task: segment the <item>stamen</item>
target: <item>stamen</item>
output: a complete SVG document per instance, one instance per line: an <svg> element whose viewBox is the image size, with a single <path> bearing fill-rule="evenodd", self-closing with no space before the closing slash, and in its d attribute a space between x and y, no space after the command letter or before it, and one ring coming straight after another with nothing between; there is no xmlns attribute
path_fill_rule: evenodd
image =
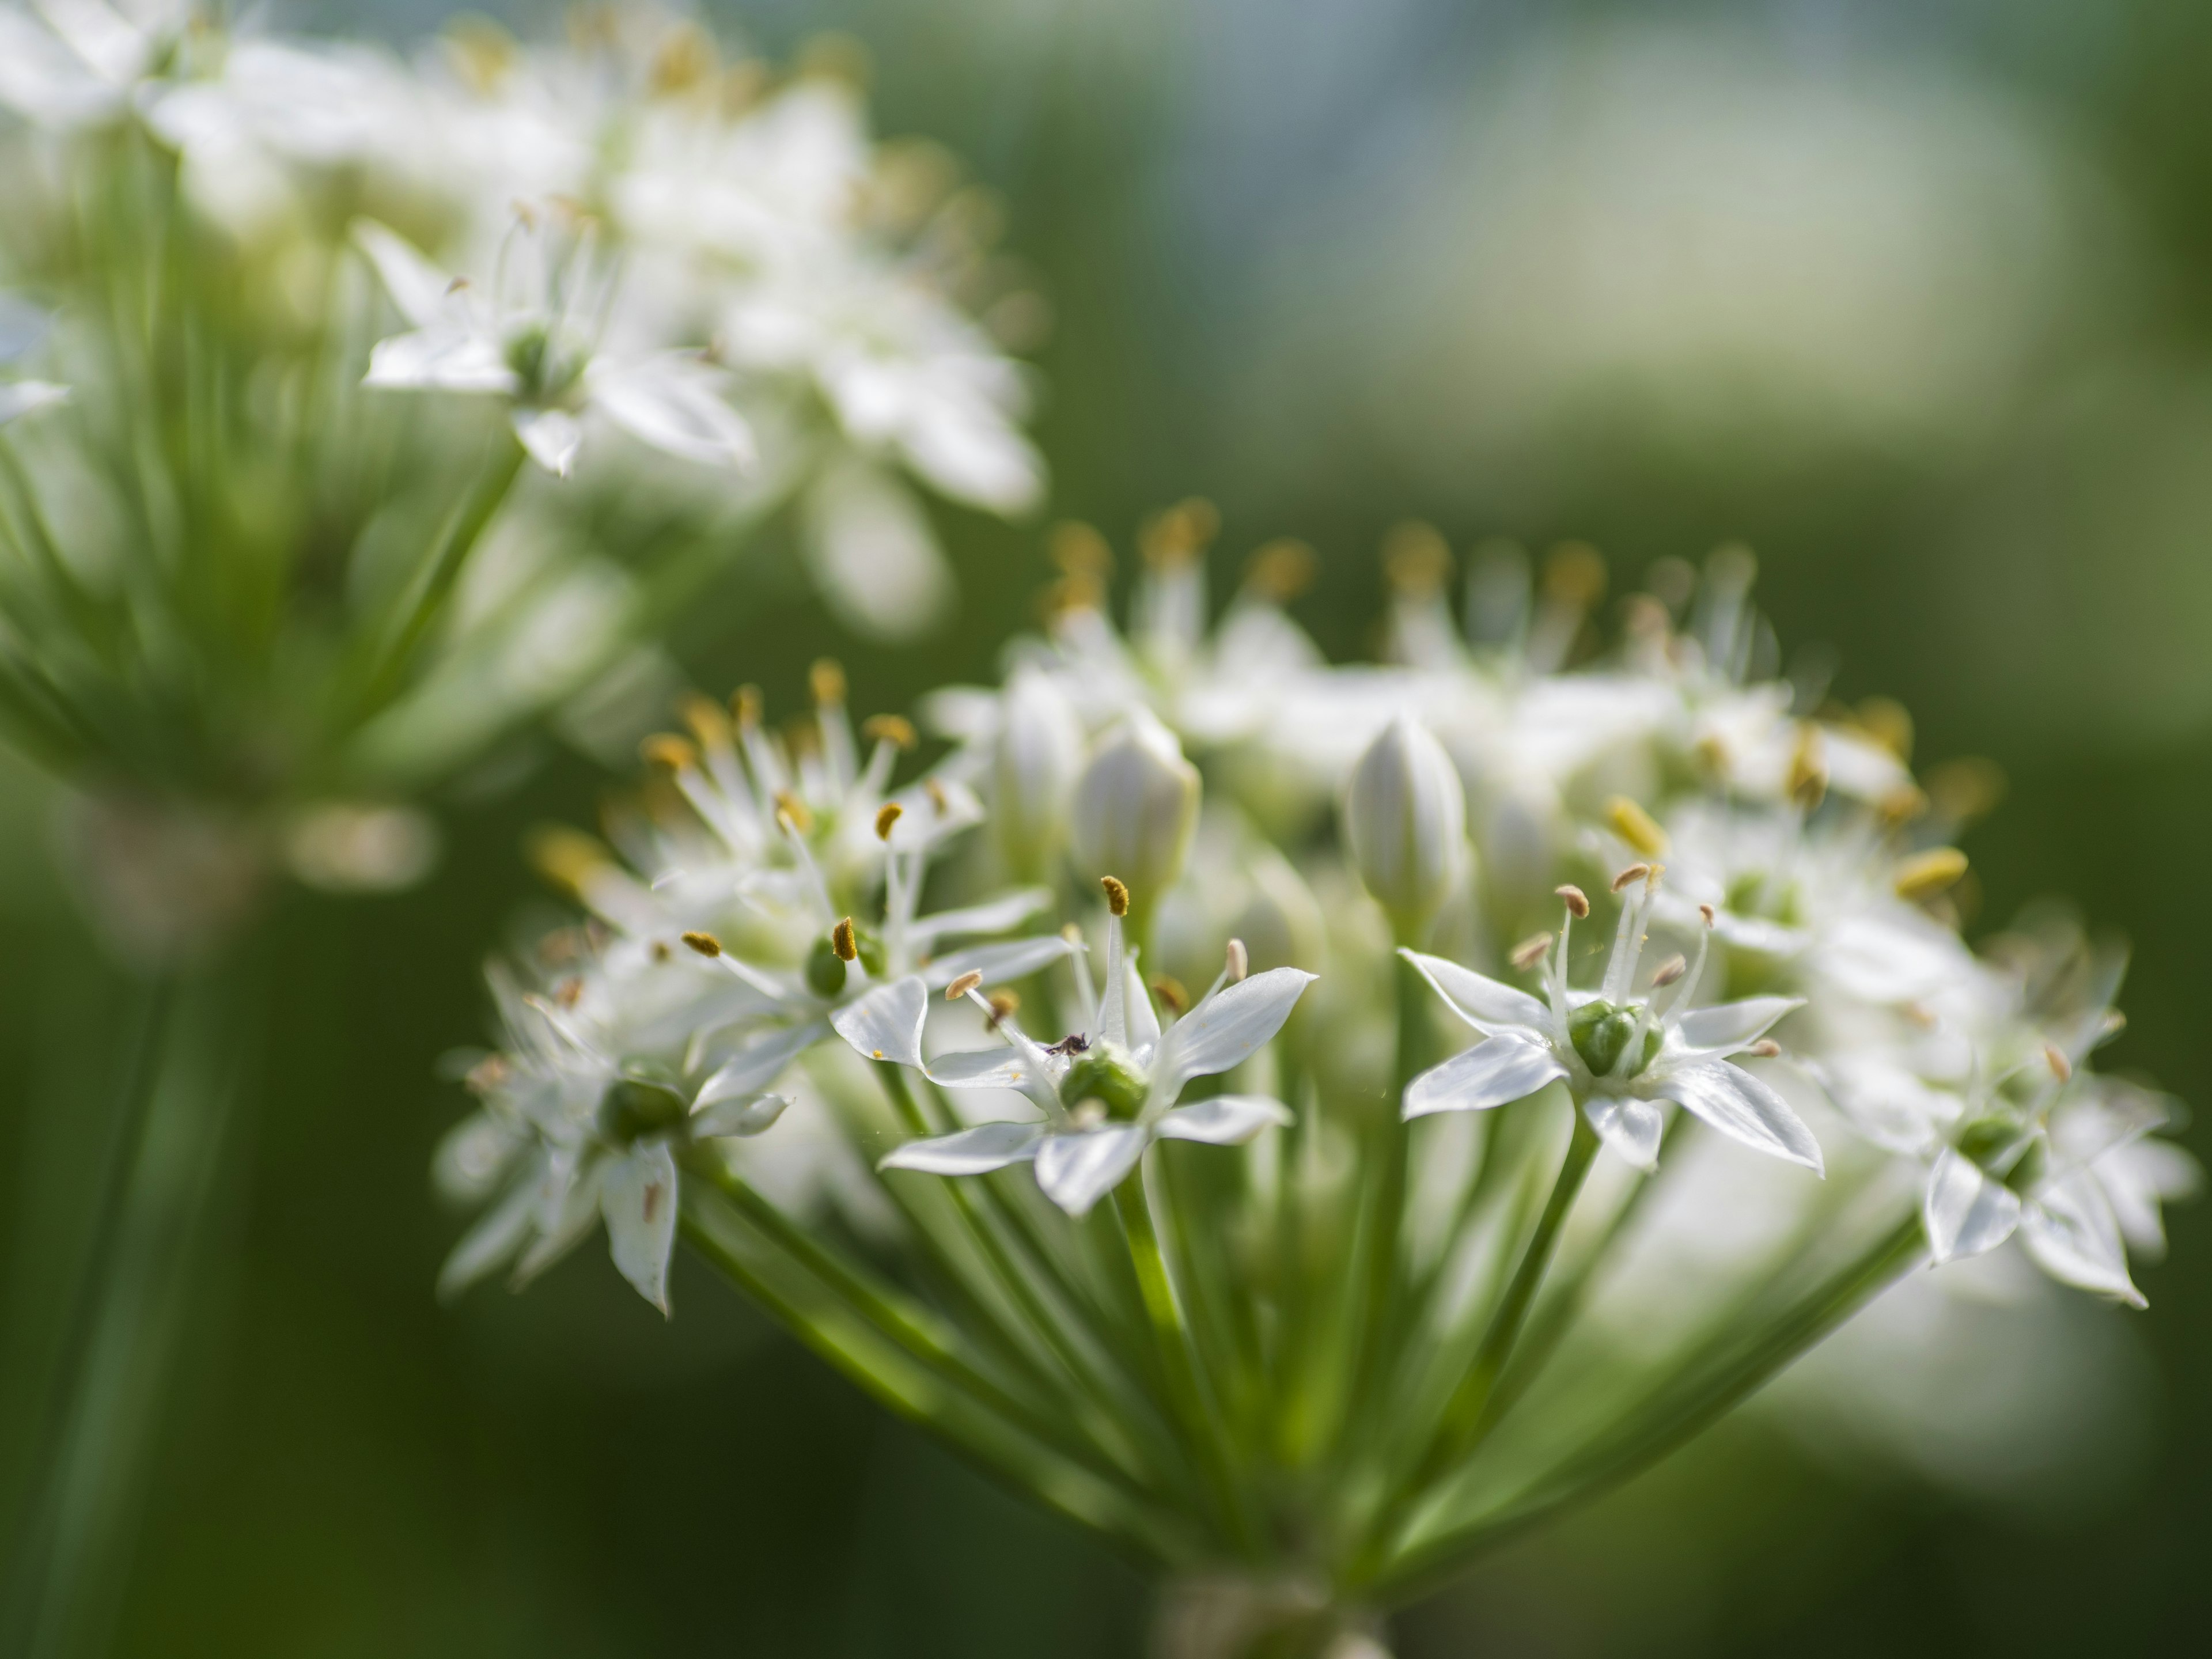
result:
<svg viewBox="0 0 2212 1659"><path fill-rule="evenodd" d="M1669 840L1662 828L1640 805L1626 796L1615 796L1607 804L1607 817L1613 830L1632 850L1648 859L1656 859L1667 852Z"/></svg>
<svg viewBox="0 0 2212 1659"><path fill-rule="evenodd" d="M681 936L683 943L701 956L710 958L718 957L723 954L723 948L719 939L713 934L703 932L692 931L684 933Z"/></svg>
<svg viewBox="0 0 2212 1659"><path fill-rule="evenodd" d="M1186 1011L1189 1005L1188 991L1180 981L1170 975L1158 975L1151 982L1151 988L1162 1004L1178 1017Z"/></svg>
<svg viewBox="0 0 2212 1659"><path fill-rule="evenodd" d="M1698 911L1705 926L1709 928L1716 926L1717 914L1713 906L1709 903L1701 903L1698 907Z"/></svg>
<svg viewBox="0 0 2212 1659"><path fill-rule="evenodd" d="M1110 915L1116 918L1127 916L1130 901L1128 890L1126 884L1114 876L1103 877L1101 884L1106 896Z"/></svg>
<svg viewBox="0 0 2212 1659"><path fill-rule="evenodd" d="M970 971L952 981L945 989L945 999L948 1002L958 1000L980 986L984 977L981 971Z"/></svg>
<svg viewBox="0 0 2212 1659"><path fill-rule="evenodd" d="M816 660L809 670L809 684L813 700L818 707L843 706L847 694L847 679L842 665L833 659L824 657Z"/></svg>
<svg viewBox="0 0 2212 1659"><path fill-rule="evenodd" d="M569 829L548 826L531 835L526 849L529 860L550 882L580 896L593 875L612 863L606 848L591 836Z"/></svg>
<svg viewBox="0 0 2212 1659"><path fill-rule="evenodd" d="M888 843L893 828L903 814L903 809L897 802L887 803L879 809L875 819L875 831L879 840Z"/></svg>
<svg viewBox="0 0 2212 1659"><path fill-rule="evenodd" d="M861 735L871 742L888 742L902 750L912 750L918 744L918 735L911 722L896 714L879 714L870 717L861 726Z"/></svg>
<svg viewBox="0 0 2212 1659"><path fill-rule="evenodd" d="M795 836L804 836L811 832L813 826L812 812L796 794L787 789L778 791L774 798L779 819Z"/></svg>
<svg viewBox="0 0 2212 1659"><path fill-rule="evenodd" d="M857 960L857 939L854 921L849 915L841 919L833 927L830 936L834 953L841 960L848 963Z"/></svg>
<svg viewBox="0 0 2212 1659"><path fill-rule="evenodd" d="M745 684L738 688L732 696L732 712L739 730L749 732L758 729L762 722L763 711L763 696L757 685Z"/></svg>
<svg viewBox="0 0 2212 1659"><path fill-rule="evenodd" d="M1239 939L1232 938L1228 941L1225 954L1225 972L1228 981L1232 984L1242 982L1249 975L1249 957L1245 944Z"/></svg>
<svg viewBox="0 0 2212 1659"><path fill-rule="evenodd" d="M1011 990L1003 989L992 994L988 1000L990 1012L989 1026L995 1030L1006 1018L1018 1011L1020 1006L1020 999L1018 994Z"/></svg>
<svg viewBox="0 0 2212 1659"><path fill-rule="evenodd" d="M946 816L949 811L948 799L939 781L934 775L922 779L923 788L931 802L936 816L941 818Z"/></svg>
<svg viewBox="0 0 2212 1659"><path fill-rule="evenodd" d="M1567 884L1555 889L1555 895L1564 901L1567 909L1575 920L1584 920L1589 916L1590 908L1587 896L1579 887Z"/></svg>
<svg viewBox="0 0 2212 1659"><path fill-rule="evenodd" d="M697 750L689 740L672 733L661 732L649 735L640 744L640 755L647 763L662 766L672 772L681 771L695 766L698 758Z"/></svg>
<svg viewBox="0 0 2212 1659"><path fill-rule="evenodd" d="M1825 795L1827 786L1827 773L1822 757L1819 728L1809 720L1801 725L1798 741L1792 757L1785 787L1788 798L1808 814L1818 807Z"/></svg>
<svg viewBox="0 0 2212 1659"><path fill-rule="evenodd" d="M1680 954L1674 954L1663 962L1655 974L1652 982L1652 989L1657 990L1673 984L1681 978L1687 969L1687 960Z"/></svg>
<svg viewBox="0 0 2212 1659"><path fill-rule="evenodd" d="M1509 954L1508 961L1516 971L1525 971L1542 959L1552 944L1554 935L1548 930L1531 935L1516 945Z"/></svg>
<svg viewBox="0 0 2212 1659"><path fill-rule="evenodd" d="M1612 878L1609 890L1617 895L1634 883L1645 879L1651 873L1651 867L1648 863L1638 862L1625 867Z"/></svg>
<svg viewBox="0 0 2212 1659"><path fill-rule="evenodd" d="M1281 538L1265 544L1251 556L1245 568L1244 582L1247 592L1267 601L1280 605L1297 597L1311 586L1319 566L1314 550L1303 541Z"/></svg>
<svg viewBox="0 0 2212 1659"><path fill-rule="evenodd" d="M2124 1012L2115 1008L2106 1010L2100 1023L2099 1041L2107 1040L2124 1029L2127 1024L2127 1018Z"/></svg>
<svg viewBox="0 0 2212 1659"><path fill-rule="evenodd" d="M716 749L728 747L732 735L729 718L720 704L710 698L694 693L681 698L678 706L678 713L702 748Z"/></svg>
<svg viewBox="0 0 2212 1659"><path fill-rule="evenodd" d="M1088 1015L1097 1010L1099 1006L1086 952L1082 947L1082 931L1077 924L1069 922L1060 929L1061 937L1074 946L1067 959L1077 992L1077 1006Z"/></svg>
<svg viewBox="0 0 2212 1659"><path fill-rule="evenodd" d="M2073 1064L2064 1053L2054 1044L2045 1043L2043 1050L2045 1058L2053 1075L2061 1085L2069 1082L2073 1073Z"/></svg>
<svg viewBox="0 0 2212 1659"><path fill-rule="evenodd" d="M1778 1057L1782 1052L1780 1043L1770 1038L1763 1038L1749 1045L1744 1052L1754 1057L1766 1059Z"/></svg>
<svg viewBox="0 0 2212 1659"><path fill-rule="evenodd" d="M1893 888L1898 896L1911 902L1935 896L1952 885L1966 874L1969 864L1965 854L1955 848L1937 846L1901 860L1894 873Z"/></svg>

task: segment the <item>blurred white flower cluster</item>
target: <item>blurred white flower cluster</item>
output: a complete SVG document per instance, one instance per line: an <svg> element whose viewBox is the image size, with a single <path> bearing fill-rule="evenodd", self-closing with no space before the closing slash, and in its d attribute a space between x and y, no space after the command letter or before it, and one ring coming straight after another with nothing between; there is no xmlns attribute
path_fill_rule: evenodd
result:
<svg viewBox="0 0 2212 1659"><path fill-rule="evenodd" d="M1000 340L1034 333L1039 305L994 246L996 210L934 147L873 143L852 52L826 44L787 74L724 52L698 21L647 4L580 9L559 45L523 46L486 22L461 21L410 57L358 43L270 35L183 0L0 3L0 401L5 512L0 518L0 702L15 738L84 790L119 835L181 843L187 819L324 885L392 886L420 875L426 830L355 836L330 816L383 812L550 709L578 741L626 744L671 679L656 642L750 550L791 544L830 605L864 633L911 634L945 615L952 581L916 486L974 509L1018 514L1041 496L1042 464L1021 430L1030 388ZM205 931L187 894L108 903L126 884L106 872L91 879L116 930L155 955Z"/></svg>
<svg viewBox="0 0 2212 1659"><path fill-rule="evenodd" d="M1002 686L942 690L920 712L945 747L913 783L894 788L908 724L879 717L863 762L832 669L817 670L814 716L774 738L757 691L688 706L691 736L651 739L652 775L610 828L627 861L582 838L556 839L551 866L592 915L538 951L526 994L500 970L512 1044L470 1073L483 1104L440 1158L450 1190L493 1205L448 1267L449 1287L515 1261L526 1277L605 1215L617 1265L661 1307L678 1218L708 1260L898 1408L930 1421L1054 1503L1188 1571L1239 1558L1326 1593L1287 1595L1283 1618L1359 1620L1491 1537L1638 1468L1743 1396L1909 1270L2016 1245L2053 1279L2139 1305L2127 1252L2158 1253L2160 1205L2194 1188L2195 1165L2153 1133L2177 1120L2175 1103L2092 1061L2116 1032L2119 956L2051 911L1970 948L1958 917L1974 885L1954 837L1999 787L1972 762L1913 775L1909 719L1881 699L1846 708L1810 671L1784 677L1741 550L1656 566L1601 633L1606 568L1588 548L1477 550L1454 616L1449 549L1422 526L1393 532L1387 661L1330 665L1285 609L1314 563L1297 543L1262 547L1218 620L1203 588L1214 514L1194 501L1152 521L1126 632L1106 609L1109 550L1094 532L1062 526L1048 629L1013 646ZM787 1137L798 1158L834 1147L842 1184L828 1206L775 1170Z"/></svg>

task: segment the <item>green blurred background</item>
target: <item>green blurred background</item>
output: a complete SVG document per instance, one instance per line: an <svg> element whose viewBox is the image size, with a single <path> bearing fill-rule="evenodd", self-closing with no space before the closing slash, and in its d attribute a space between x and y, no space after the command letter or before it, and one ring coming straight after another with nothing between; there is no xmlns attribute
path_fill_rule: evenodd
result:
<svg viewBox="0 0 2212 1659"><path fill-rule="evenodd" d="M1391 522L1425 516L1454 540L1594 541L1625 592L1650 560L1747 540L1783 640L1836 650L1843 696L1894 695L1917 714L1920 760L1989 755L2012 781L2006 805L1970 838L1983 927L2057 891L2136 945L2118 1062L2206 1097L2212 886L2197 863L2212 810L2212 10L2196 0L1824 0L1648 6L1436 0L762 0L716 15L775 58L828 27L868 47L880 129L943 140L996 192L1057 322L1040 356L1055 514L1093 520L1124 546L1140 514L1193 492L1222 506L1221 579L1273 535L1312 540L1324 572L1297 611L1334 655L1364 652L1382 596L1374 550ZM588 1248L524 1297L490 1291L441 1310L429 1285L456 1225L429 1198L428 1151L463 1105L436 1058L485 1034L478 963L542 897L517 852L532 823L587 820L609 776L548 744L520 785L453 793L439 873L397 899L286 901L245 1174L204 1273L113 1636L139 1656L1126 1655L1144 1644L1146 1587L1093 1545L997 1492L870 1406L688 1261L665 1327ZM2181 1210L2145 1316L2085 1306L2074 1328L2118 1380L2088 1437L2095 1477L1947 1489L1878 1456L1833 1454L1754 1413L1557 1534L1517 1548L1396 1627L1401 1655L2185 1652L2212 1610L2198 1562L2212 1539L2212 1267L2203 1214ZM56 1317L65 1268L45 1243L91 1190L125 988L100 961L53 873L52 801L14 769L0 790L0 1139L6 1327L20 1341ZM964 605L943 635L892 650L839 636L780 543L743 570L675 645L702 686L763 684L776 715L797 707L810 659L843 657L861 708L901 708L933 683L988 676L1048 576L1039 532L944 512ZM410 39L441 21L434 3L292 5L289 18ZM0 1416L10 1476L29 1455L18 1412Z"/></svg>

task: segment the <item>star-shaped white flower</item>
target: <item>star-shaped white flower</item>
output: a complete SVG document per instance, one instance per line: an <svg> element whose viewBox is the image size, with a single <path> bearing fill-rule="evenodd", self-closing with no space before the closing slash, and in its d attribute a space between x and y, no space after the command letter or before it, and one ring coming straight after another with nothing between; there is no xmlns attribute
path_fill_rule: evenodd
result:
<svg viewBox="0 0 2212 1659"><path fill-rule="evenodd" d="M1809 1130L1780 1096L1729 1058L1762 1047L1761 1038L1802 1000L1767 995L1692 1010L1683 1007L1700 978L1707 942L1701 933L1696 964L1670 959L1640 998L1631 994L1644 932L1657 894L1657 870L1634 865L1615 884L1626 890L1619 933L1602 987L1598 992L1573 992L1567 986L1568 939L1573 921L1589 909L1580 891L1565 888L1566 917L1547 961L1544 1000L1440 957L1401 951L1460 1018L1483 1035L1485 1040L1412 1080L1402 1107L1407 1120L1442 1111L1483 1109L1525 1099L1553 1082L1563 1082L1595 1132L1632 1166L1655 1167L1664 1123L1660 1102L1673 1101L1720 1133L1756 1150L1823 1173L1821 1150ZM1552 942L1540 937L1522 948L1541 951Z"/></svg>

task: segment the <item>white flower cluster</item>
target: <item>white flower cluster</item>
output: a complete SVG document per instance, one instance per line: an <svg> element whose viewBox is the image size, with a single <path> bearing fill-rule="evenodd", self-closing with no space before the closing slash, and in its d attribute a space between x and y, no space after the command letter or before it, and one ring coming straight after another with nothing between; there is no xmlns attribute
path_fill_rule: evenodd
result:
<svg viewBox="0 0 2212 1659"><path fill-rule="evenodd" d="M441 389L504 400L528 454L552 473L568 475L597 420L681 459L744 474L777 498L796 490L823 588L852 620L878 633L908 632L943 615L950 577L908 477L951 500L999 514L1026 511L1042 494L1042 464L1018 428L1030 400L1024 376L970 307L1018 331L1036 308L990 251L994 210L934 149L873 144L849 60L830 52L781 81L754 59L725 60L713 37L691 19L646 4L580 10L562 46L523 46L484 22L461 24L411 60L365 46L225 29L193 0L41 0L0 6L0 98L52 144L132 125L178 159L188 195L234 238L289 270L289 298L304 308L326 304L326 251L351 240L372 258L407 329L377 345L368 372L372 386ZM30 404L32 390L0 392L0 419Z"/></svg>

